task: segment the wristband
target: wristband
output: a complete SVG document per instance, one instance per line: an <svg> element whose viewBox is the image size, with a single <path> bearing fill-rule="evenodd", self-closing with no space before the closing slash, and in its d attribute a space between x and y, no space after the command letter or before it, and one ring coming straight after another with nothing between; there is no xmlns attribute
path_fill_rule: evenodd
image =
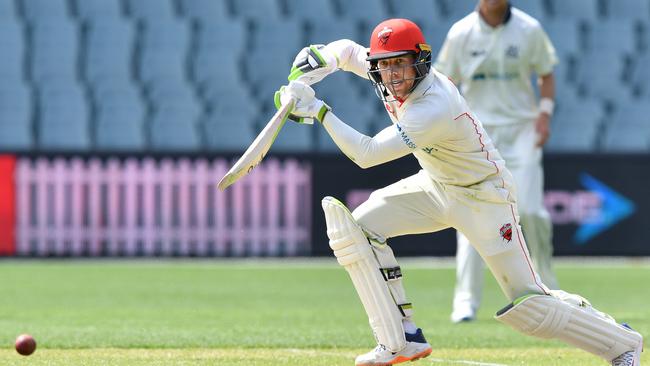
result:
<svg viewBox="0 0 650 366"><path fill-rule="evenodd" d="M539 105L539 109L541 113L545 113L551 116L553 115L555 104L553 100L553 99L545 97L540 100Z"/></svg>

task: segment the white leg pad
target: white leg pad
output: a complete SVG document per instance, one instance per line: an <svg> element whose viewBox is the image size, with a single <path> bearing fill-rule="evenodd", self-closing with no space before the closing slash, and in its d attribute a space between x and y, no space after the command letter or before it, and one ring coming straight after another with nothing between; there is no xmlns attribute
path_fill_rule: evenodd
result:
<svg viewBox="0 0 650 366"><path fill-rule="evenodd" d="M388 286L393 298L404 319L410 320L413 314L412 304L407 299L405 291L402 282L402 275L401 268L398 263L390 246L385 243L381 243L374 239L369 239L373 251L380 267L379 268Z"/></svg>
<svg viewBox="0 0 650 366"><path fill-rule="evenodd" d="M325 197L321 203L325 214L329 242L339 264L345 268L351 279L369 318L369 322L378 343L383 345L395 353L405 347L406 343L400 310L380 269L381 267L366 236L356 222L347 208L341 202L331 197Z"/></svg>
<svg viewBox="0 0 650 366"><path fill-rule="evenodd" d="M593 308L589 302L580 296L567 293L563 291L551 291L551 295L530 295L519 298L496 314L496 319L525 334L543 338L556 338L591 353L610 361L623 353L637 349L642 344L642 336L638 333L616 323L613 318Z"/></svg>

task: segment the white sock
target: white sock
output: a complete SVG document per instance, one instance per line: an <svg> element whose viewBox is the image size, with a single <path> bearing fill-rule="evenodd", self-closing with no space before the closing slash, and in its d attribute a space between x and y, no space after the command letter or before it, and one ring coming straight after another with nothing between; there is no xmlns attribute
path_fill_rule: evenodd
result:
<svg viewBox="0 0 650 366"><path fill-rule="evenodd" d="M418 328L417 327L415 324L415 323L408 319L403 319L402 321L405 332L410 334L414 334L416 333Z"/></svg>

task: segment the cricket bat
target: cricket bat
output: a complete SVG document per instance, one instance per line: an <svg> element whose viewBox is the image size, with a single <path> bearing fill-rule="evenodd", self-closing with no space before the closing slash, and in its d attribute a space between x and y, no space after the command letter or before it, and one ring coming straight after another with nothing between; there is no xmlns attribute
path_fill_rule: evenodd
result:
<svg viewBox="0 0 650 366"><path fill-rule="evenodd" d="M252 171L263 159L269 150L289 115L293 110L296 102L295 99L290 99L286 104L282 105L278 111L274 115L240 158L225 175L218 184L218 188L222 191Z"/></svg>

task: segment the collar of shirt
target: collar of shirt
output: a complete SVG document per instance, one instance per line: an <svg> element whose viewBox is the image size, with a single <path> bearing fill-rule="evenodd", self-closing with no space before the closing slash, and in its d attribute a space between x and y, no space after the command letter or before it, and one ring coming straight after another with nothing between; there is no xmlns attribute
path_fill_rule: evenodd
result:
<svg viewBox="0 0 650 366"><path fill-rule="evenodd" d="M507 24L510 20L512 16L511 5L509 2L508 6L504 15L502 23L501 23L495 27L493 27L486 22L483 17L480 13L478 6L475 10L478 20L481 31L486 32L490 32L495 31L501 28Z"/></svg>

